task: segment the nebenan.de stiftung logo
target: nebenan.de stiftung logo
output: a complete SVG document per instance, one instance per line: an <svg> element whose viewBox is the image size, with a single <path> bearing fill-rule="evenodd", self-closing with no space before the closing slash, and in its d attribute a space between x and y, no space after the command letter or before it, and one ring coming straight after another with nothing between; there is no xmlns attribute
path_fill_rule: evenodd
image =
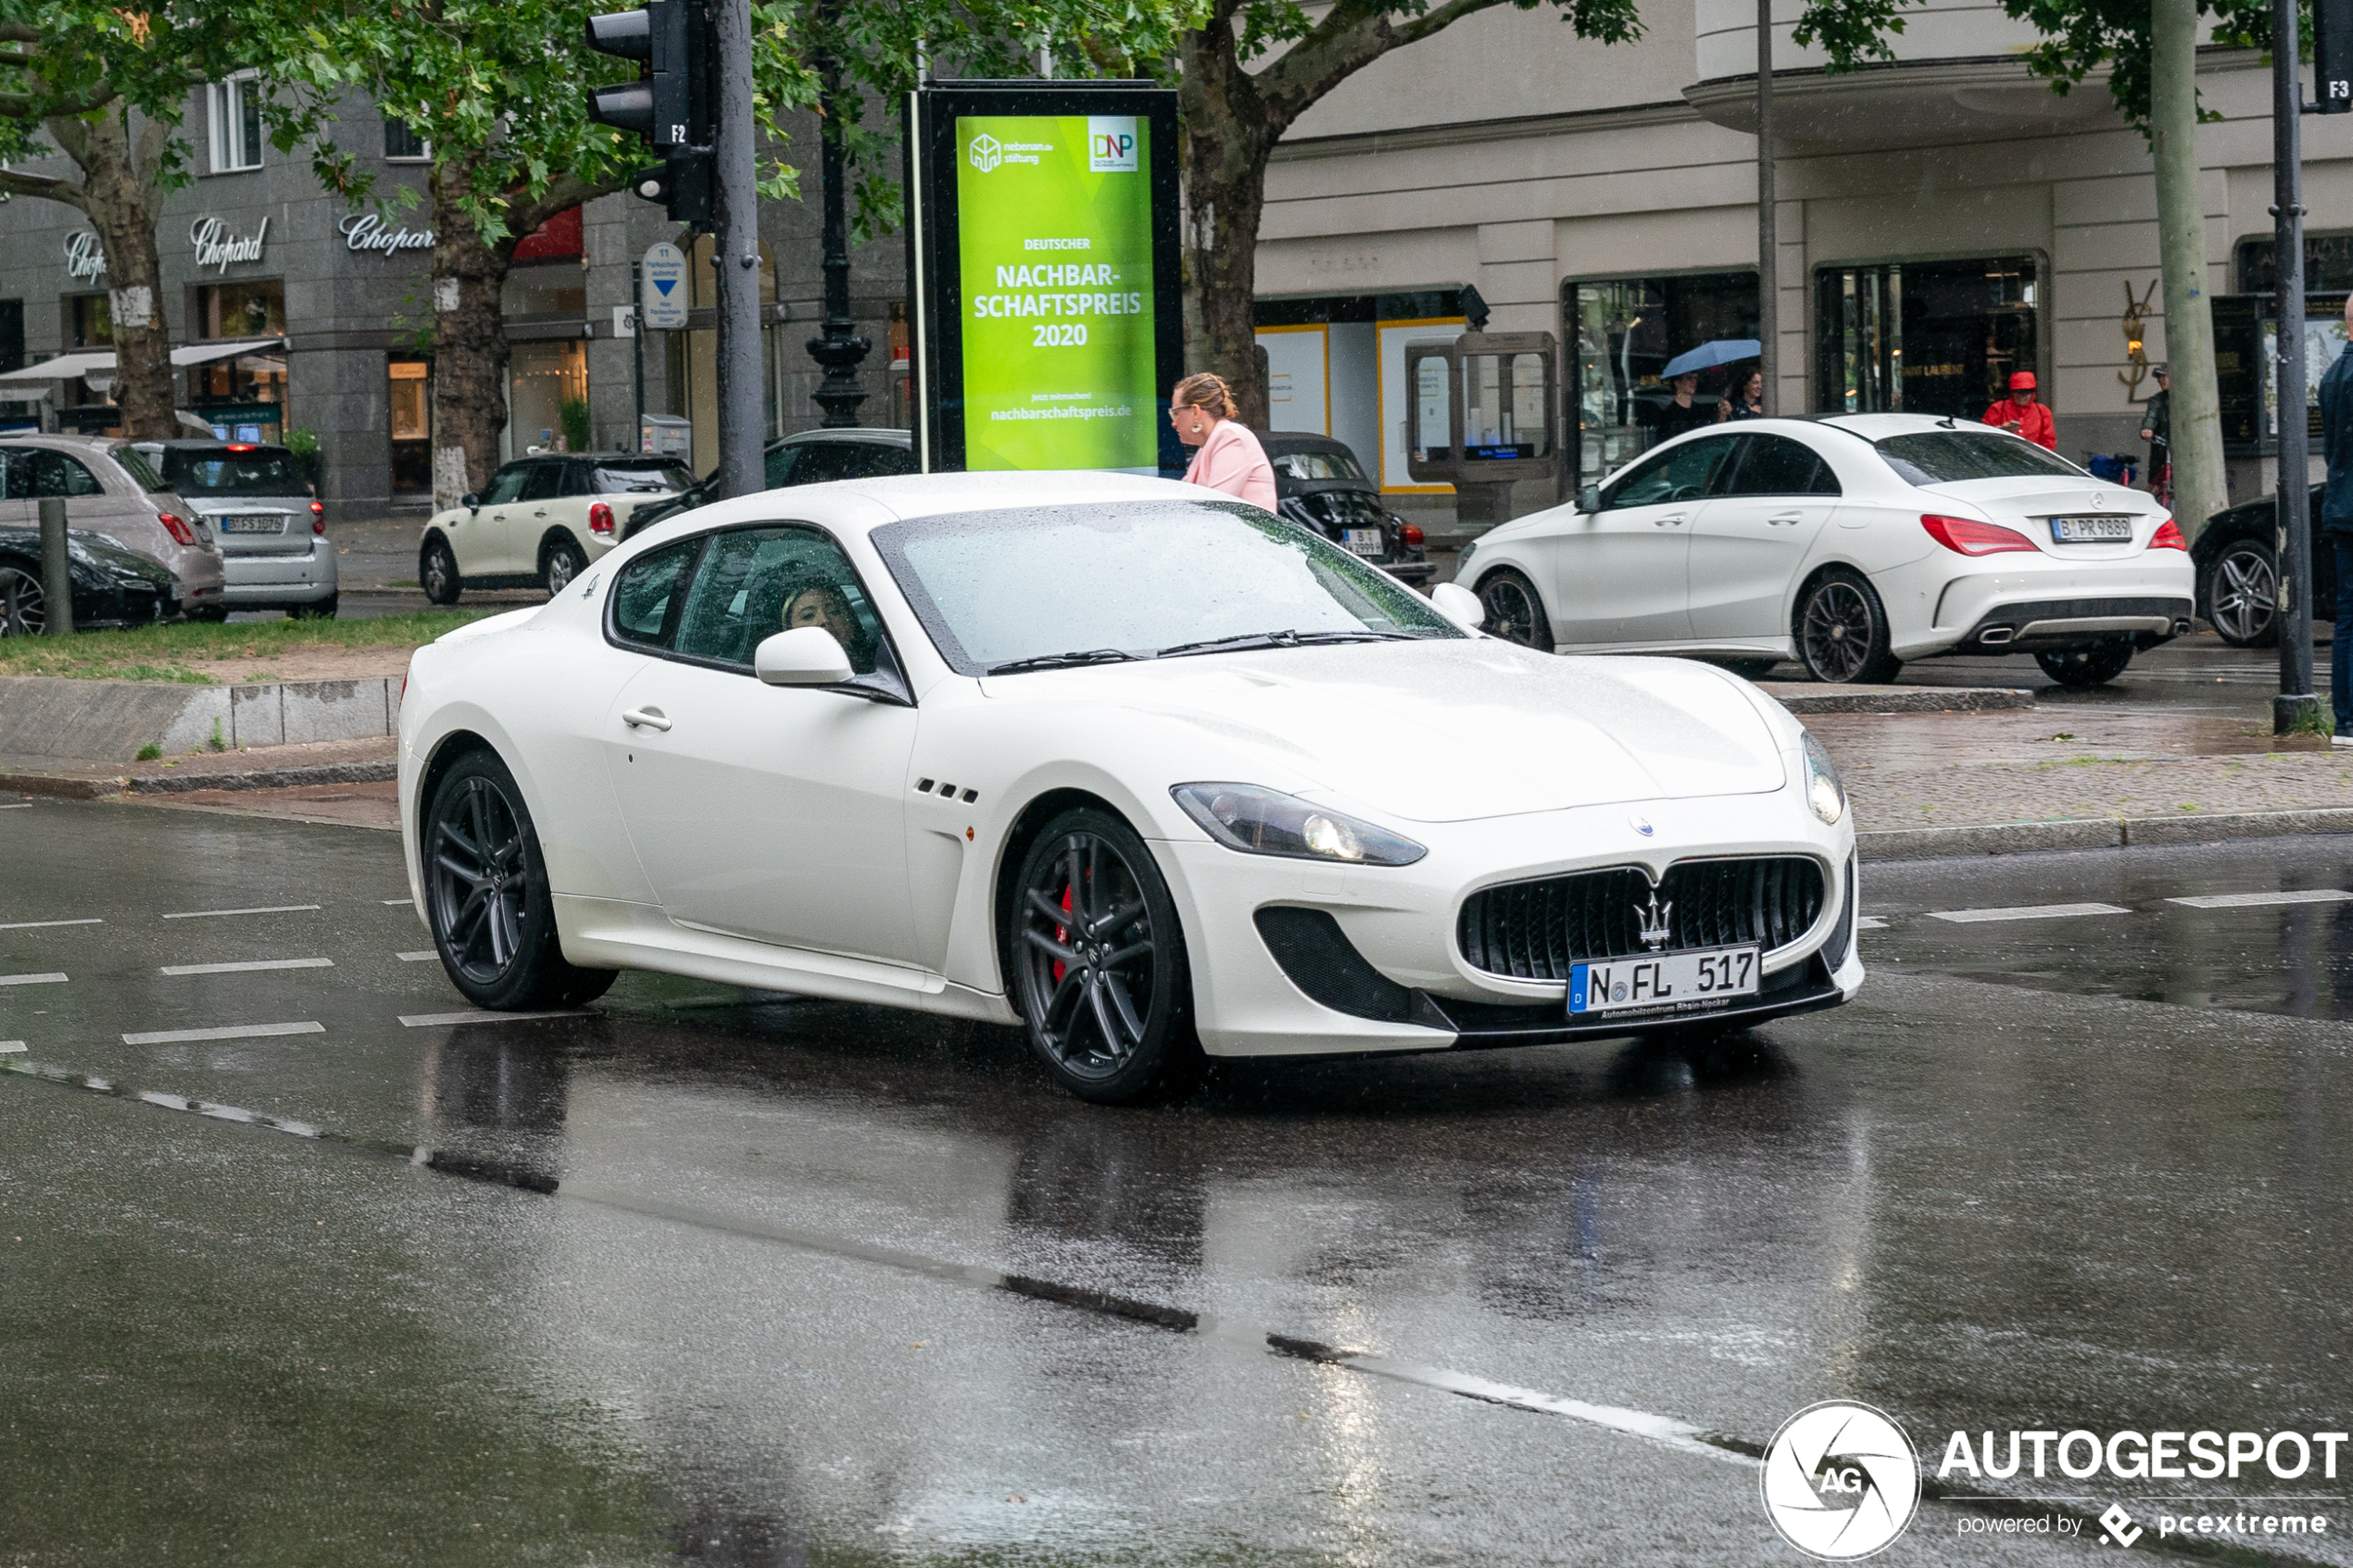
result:
<svg viewBox="0 0 2353 1568"><path fill-rule="evenodd" d="M991 136L984 133L975 137L968 145L969 161L976 170L984 173L993 171L1000 162L1000 144Z"/></svg>
<svg viewBox="0 0 2353 1568"><path fill-rule="evenodd" d="M1763 1499L1768 1515L1784 1538L1806 1554L1829 1561L1848 1561L1872 1555L1896 1539L1911 1521L1919 1499L1920 1484L1916 1452L1904 1432L1888 1415L1868 1405L1831 1399L1806 1408L1785 1423L1768 1447L1762 1478Z"/></svg>

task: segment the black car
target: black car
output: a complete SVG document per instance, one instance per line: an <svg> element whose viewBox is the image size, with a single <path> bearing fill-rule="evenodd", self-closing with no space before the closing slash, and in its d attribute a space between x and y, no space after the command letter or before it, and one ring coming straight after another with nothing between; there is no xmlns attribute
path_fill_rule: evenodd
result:
<svg viewBox="0 0 2353 1568"><path fill-rule="evenodd" d="M2275 547L2277 513L2273 496L2266 495L2211 516L2190 550L2196 575L2196 613L2209 621L2225 643L2246 647L2276 646L2278 579ZM2312 534L2312 599L2315 621L2325 623L2334 620L2336 590L2333 551L2320 534L2321 485L2313 484L2309 492Z"/></svg>
<svg viewBox="0 0 2353 1568"><path fill-rule="evenodd" d="M77 631L142 626L180 614L171 571L98 533L77 530L69 533L69 568L72 582L73 620ZM0 636L40 634L46 626L46 600L43 581L43 546L38 527L0 525Z"/></svg>
<svg viewBox="0 0 2353 1568"><path fill-rule="evenodd" d="M917 473L911 431L892 428L848 427L800 432L769 444L764 450L764 482L768 489L841 480ZM719 475L717 470L677 495L638 509L628 521L623 539L656 523L719 498Z"/></svg>
<svg viewBox="0 0 2353 1568"><path fill-rule="evenodd" d="M1422 529L1386 510L1378 489L1345 444L1326 435L1277 432L1259 436L1275 472L1278 513L1375 563L1405 583L1426 586L1435 569L1424 559Z"/></svg>

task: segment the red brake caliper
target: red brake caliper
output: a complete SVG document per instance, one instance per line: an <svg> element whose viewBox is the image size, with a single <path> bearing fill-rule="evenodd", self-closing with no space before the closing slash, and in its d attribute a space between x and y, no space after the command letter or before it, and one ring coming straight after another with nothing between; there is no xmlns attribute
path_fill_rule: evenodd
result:
<svg viewBox="0 0 2353 1568"><path fill-rule="evenodd" d="M1066 914L1074 908L1074 889L1066 884L1061 902L1061 908ZM1064 974L1066 967L1060 960L1053 961L1051 972L1054 982L1058 986ZM1069 928L1065 926L1057 926L1055 935L1056 943L1067 945L1069 938Z"/></svg>

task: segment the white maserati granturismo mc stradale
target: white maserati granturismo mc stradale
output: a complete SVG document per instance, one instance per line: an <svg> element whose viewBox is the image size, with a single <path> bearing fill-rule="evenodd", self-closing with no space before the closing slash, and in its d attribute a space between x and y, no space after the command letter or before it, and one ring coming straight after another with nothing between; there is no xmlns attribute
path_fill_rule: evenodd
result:
<svg viewBox="0 0 2353 1568"><path fill-rule="evenodd" d="M1196 487L1133 476L1037 473L874 479L772 492L685 513L617 547L546 606L474 621L415 654L400 715L400 802L412 889L451 980L477 1006L515 1010L582 1004L631 968L1018 1025L1063 1085L1100 1101L1167 1090L1209 1057L1420 1051L1631 1035L1715 1033L1843 1001L1858 989L1853 829L1841 783L1821 746L1779 706L1727 671L1680 659L1555 658L1476 633L1477 602L1451 586L1430 600L1297 525Z"/></svg>

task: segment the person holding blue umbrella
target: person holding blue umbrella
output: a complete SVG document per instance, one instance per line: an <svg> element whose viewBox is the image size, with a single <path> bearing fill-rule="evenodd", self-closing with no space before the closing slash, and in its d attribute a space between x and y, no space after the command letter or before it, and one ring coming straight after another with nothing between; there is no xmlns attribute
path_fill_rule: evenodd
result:
<svg viewBox="0 0 2353 1568"><path fill-rule="evenodd" d="M1761 355L1761 344L1755 339L1728 339L1707 342L1669 360L1660 377L1675 388L1675 401L1662 408L1657 423L1660 440L1724 419L1729 403L1710 408L1693 405L1700 371L1754 358Z"/></svg>
<svg viewBox="0 0 2353 1568"><path fill-rule="evenodd" d="M1689 370L1668 379L1673 391L1672 400L1659 407L1653 421L1655 441L1663 442L1690 430L1713 422L1716 416L1710 408L1695 404L1695 396L1700 377L1698 370Z"/></svg>

